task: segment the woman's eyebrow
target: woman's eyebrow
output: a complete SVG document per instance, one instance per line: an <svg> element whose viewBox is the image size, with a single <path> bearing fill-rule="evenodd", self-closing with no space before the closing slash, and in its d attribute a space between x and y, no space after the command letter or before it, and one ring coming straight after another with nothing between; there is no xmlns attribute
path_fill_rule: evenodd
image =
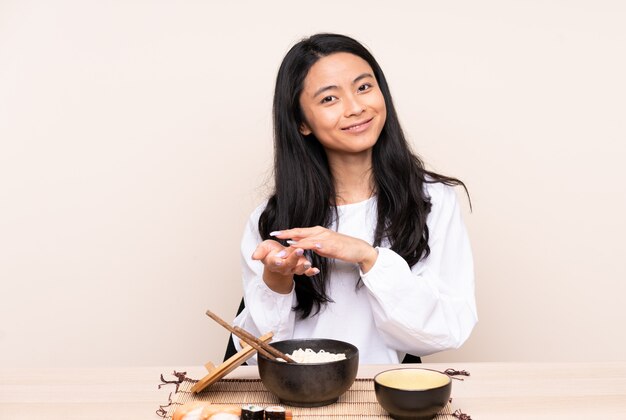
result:
<svg viewBox="0 0 626 420"><path fill-rule="evenodd" d="M329 85L331 86L326 86L319 89L314 93L313 97L317 97L320 94L328 90L337 89L337 86L333 85Z"/></svg>
<svg viewBox="0 0 626 420"><path fill-rule="evenodd" d="M353 84L354 84L361 80L365 78L374 78L374 76L372 74L368 73L364 73L358 76L354 79Z"/></svg>

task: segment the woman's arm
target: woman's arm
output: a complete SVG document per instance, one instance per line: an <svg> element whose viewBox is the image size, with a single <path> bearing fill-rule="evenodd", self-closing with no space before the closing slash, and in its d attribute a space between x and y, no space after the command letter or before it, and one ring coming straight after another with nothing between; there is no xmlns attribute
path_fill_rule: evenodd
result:
<svg viewBox="0 0 626 420"><path fill-rule="evenodd" d="M378 260L367 273L361 273L362 279L369 292L371 305L376 324L389 346L400 351L422 356L446 349L457 348L468 338L477 320L474 286L473 262L470 244L461 215L454 190L442 184L431 184L428 189L431 196L432 208L428 218L430 255L410 268L404 259L388 248L379 248Z"/></svg>
<svg viewBox="0 0 626 420"><path fill-rule="evenodd" d="M474 275L471 249L454 190L440 183L427 184L427 192L431 199L432 207L428 217L430 255L410 268L403 258L388 248L382 247L375 249L366 241L321 227L287 229L272 234L279 239L290 239L293 246L314 251L320 255L358 264L361 271L361 277L368 290L374 319L388 346L399 351L419 355L425 355L438 351L459 347L468 337L477 321L474 293Z"/></svg>
<svg viewBox="0 0 626 420"><path fill-rule="evenodd" d="M245 308L234 321L234 325L241 327L257 337L270 331L274 333L273 341L292 338L295 319L295 314L292 308L296 303L296 298L293 286L293 277L291 277L291 288L284 293L272 290L264 280L265 265L263 259L267 263L271 263L272 259L281 259L274 255L281 251L273 249L273 256L265 256L261 260L251 258L263 242L257 229L259 217L265 206L261 206L252 213L244 230L241 245L241 257L244 299L245 303ZM242 349L237 339L234 339L236 350ZM252 364L256 362L251 360L247 364Z"/></svg>

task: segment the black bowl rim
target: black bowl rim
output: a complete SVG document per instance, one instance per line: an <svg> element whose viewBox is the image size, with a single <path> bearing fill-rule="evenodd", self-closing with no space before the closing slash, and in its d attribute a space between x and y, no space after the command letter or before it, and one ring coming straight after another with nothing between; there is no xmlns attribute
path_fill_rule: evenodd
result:
<svg viewBox="0 0 626 420"><path fill-rule="evenodd" d="M328 341L332 341L346 345L347 348L354 349L354 353L344 359L326 362L314 363L293 363L287 364L283 362L272 359L270 359L263 355L259 353L257 358L262 358L266 362L276 364L292 366L298 365L303 366L326 366L330 365L344 362L344 363L348 360L350 360L359 355L359 351L357 347L350 343L343 341L335 339L325 338L305 338L301 339L293 338L295 339L290 339L267 343L271 345L287 342L291 342L295 341L300 342Z"/></svg>
<svg viewBox="0 0 626 420"><path fill-rule="evenodd" d="M389 389L399 391L415 392L416 391L424 392L425 391L438 390L446 387L450 385L452 380L449 376L444 373L434 369L414 367L408 367L404 368L394 368L385 370L380 372L375 375L373 379L375 383L379 386ZM448 382L443 385L437 387L429 388L414 388L410 389L393 387L380 383L377 379L379 375L389 372L396 371L401 371L404 370L422 370L434 372L438 373L444 376L448 379Z"/></svg>

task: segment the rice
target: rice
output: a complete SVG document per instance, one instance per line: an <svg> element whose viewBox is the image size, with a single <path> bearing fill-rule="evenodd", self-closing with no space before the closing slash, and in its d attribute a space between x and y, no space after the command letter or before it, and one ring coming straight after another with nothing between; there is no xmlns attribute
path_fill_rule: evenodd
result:
<svg viewBox="0 0 626 420"><path fill-rule="evenodd" d="M346 359L345 353L333 353L327 352L323 349L317 352L309 348L304 350L302 348L295 350L292 354L288 354L288 356L298 363L321 363L342 360Z"/></svg>

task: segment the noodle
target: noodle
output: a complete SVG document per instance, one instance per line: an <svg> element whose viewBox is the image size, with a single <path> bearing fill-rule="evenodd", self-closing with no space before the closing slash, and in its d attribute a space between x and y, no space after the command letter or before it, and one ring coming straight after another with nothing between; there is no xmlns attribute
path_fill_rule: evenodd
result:
<svg viewBox="0 0 626 420"><path fill-rule="evenodd" d="M298 363L321 363L342 360L346 359L345 353L338 353L338 354L327 352L323 349L318 352L308 348L304 350L301 347L300 349L293 351L293 353L287 355Z"/></svg>

